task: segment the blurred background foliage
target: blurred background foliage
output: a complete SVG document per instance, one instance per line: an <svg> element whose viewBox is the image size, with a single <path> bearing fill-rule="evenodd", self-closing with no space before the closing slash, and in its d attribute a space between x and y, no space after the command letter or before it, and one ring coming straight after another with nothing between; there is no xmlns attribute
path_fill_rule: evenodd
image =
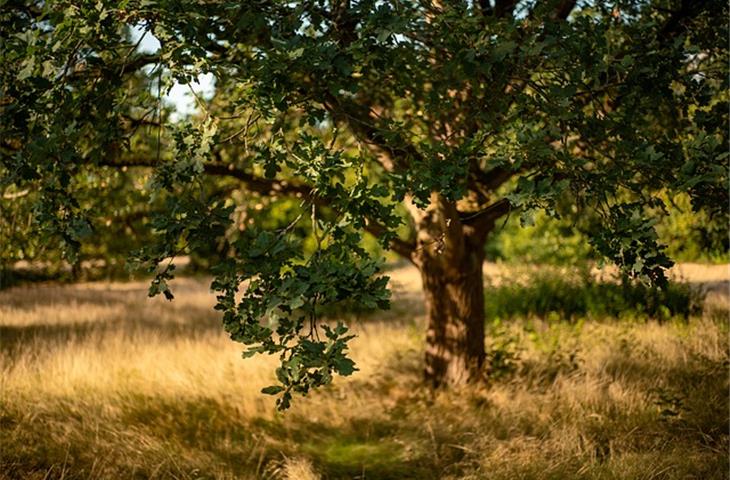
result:
<svg viewBox="0 0 730 480"><path fill-rule="evenodd" d="M559 219L552 218L541 212L534 215L534 224L521 226L519 215L511 215L487 242L487 258L494 261L501 261L513 263L531 263L557 265L570 265L596 259L584 230L595 218L577 218L566 215ZM694 212L691 207L689 198L685 193L672 197L665 194L661 196L667 208L656 226L660 243L666 244L669 256L676 262L723 263L730 261L730 231L727 217L710 219L705 211Z"/></svg>
<svg viewBox="0 0 730 480"><path fill-rule="evenodd" d="M85 186L76 193L83 207L92 212L102 212L93 219L93 228L83 240L78 264L71 265L64 261L59 247L41 241L38 236L31 234L35 191L6 191L0 215L0 236L9 240L0 244L2 277L0 283L3 288L23 281L45 279L68 280L109 278L120 279L136 277L137 273L127 268L127 256L150 240L150 229L144 227L156 212L164 208L163 199L155 198L148 202L151 172L111 169L94 174L87 173L75 183ZM508 216L489 239L485 247L489 261L517 264L576 266L595 263L597 259L585 233L598 218L577 215L568 201L558 210L559 218L551 217L540 211L528 217L514 213ZM711 218L703 211L692 211L688 195L682 194L671 197L665 194L661 197L665 207L656 226L660 242L668 246L667 251L675 262L725 263L730 261L729 219L720 217ZM213 178L203 183L209 198L232 194L236 200L233 225L224 240L213 243L189 256L185 269L189 273L206 270L213 261L227 256L230 245L247 225L255 223L267 229L286 228L301 212L301 202L295 198L257 195L237 189L237 183ZM361 243L368 251L388 261L396 261L399 257L383 250L374 237L365 234ZM315 250L309 218L302 218L293 229L302 238L306 251ZM413 234L406 220L401 229L401 237ZM408 217L403 206L397 205L405 221Z"/></svg>

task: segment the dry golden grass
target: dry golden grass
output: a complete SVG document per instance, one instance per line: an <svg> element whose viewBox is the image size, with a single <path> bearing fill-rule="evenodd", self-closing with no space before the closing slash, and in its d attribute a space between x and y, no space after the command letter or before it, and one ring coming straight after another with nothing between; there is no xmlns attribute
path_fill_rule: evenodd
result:
<svg viewBox="0 0 730 480"><path fill-rule="evenodd" d="M286 414L275 413L272 399L258 392L272 381L275 358L240 359L241 347L225 338L204 279L177 280L175 302L146 298L146 283L32 286L0 292L0 367L2 371L0 409L0 478L46 479L207 478L276 478L299 479L332 478L647 479L728 479L728 327L726 310L690 319L665 323L621 321L574 323L528 320L490 326L492 380L488 388L433 393L420 385L423 321L414 271L402 268L393 273L402 293L392 312L355 321L356 338L352 353L361 371L301 400Z"/></svg>

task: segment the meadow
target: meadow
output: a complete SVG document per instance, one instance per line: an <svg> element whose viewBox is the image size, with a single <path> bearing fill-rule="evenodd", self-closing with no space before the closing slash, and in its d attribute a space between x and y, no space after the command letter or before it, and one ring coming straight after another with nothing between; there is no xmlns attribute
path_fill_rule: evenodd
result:
<svg viewBox="0 0 730 480"><path fill-rule="evenodd" d="M650 310L642 308L643 294L633 295L617 310L616 284L596 281L583 282L571 272L559 272L562 279L574 275L575 281L556 283L556 278L489 266L488 385L477 388L432 392L421 385L424 321L417 273L407 266L392 271L395 296L392 310L373 314L342 312L358 336L351 351L360 371L304 398L298 398L286 413L275 412L273 399L259 392L272 381L275 358L241 359L241 346L230 341L221 328L205 278L185 278L174 281L175 301L146 298L146 282L29 285L0 291L0 367L2 371L0 409L0 479L203 479L343 479L728 479L729 367L727 266L689 268L684 276L696 284L714 282L715 292L687 307L673 296Z"/></svg>

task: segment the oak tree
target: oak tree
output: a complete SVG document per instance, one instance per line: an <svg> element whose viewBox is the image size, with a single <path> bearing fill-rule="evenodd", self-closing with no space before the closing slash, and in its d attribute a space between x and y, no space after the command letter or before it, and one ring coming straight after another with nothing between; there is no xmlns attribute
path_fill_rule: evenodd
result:
<svg viewBox="0 0 730 480"><path fill-rule="evenodd" d="M620 0L605 2L566 0L271 0L231 1L113 0L49 1L4 2L0 14L0 183L6 212L25 201L37 239L58 244L72 262L85 237L114 227L102 222L104 208L124 208L127 213L153 205L144 244L132 257L155 275L149 293L174 297L168 285L177 255L217 251L209 265L224 325L233 340L246 344L245 354L279 354L278 383L266 389L285 409L293 396L356 370L347 354L348 328L317 322L322 309L343 302L375 309L388 307L387 279L362 242L364 231L378 238L382 246L412 262L421 271L428 319L424 376L434 386L474 382L483 377L485 308L482 267L485 241L506 215L521 215L526 223L536 209L560 216L567 201L574 216L589 211L598 218L589 232L594 249L640 280L661 285L669 261L653 229L665 192L687 192L695 209L727 216L728 6L717 0ZM164 101L164 93L174 85L188 85L199 109L194 115L177 115ZM203 73L215 78L213 97L200 95L193 82ZM286 200L286 214L276 221L256 211ZM139 48L147 37L160 42L155 52Z"/></svg>

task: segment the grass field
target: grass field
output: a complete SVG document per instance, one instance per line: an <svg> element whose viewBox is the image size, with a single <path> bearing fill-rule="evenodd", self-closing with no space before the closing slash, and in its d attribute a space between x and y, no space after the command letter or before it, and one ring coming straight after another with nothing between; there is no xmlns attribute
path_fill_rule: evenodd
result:
<svg viewBox="0 0 730 480"><path fill-rule="evenodd" d="M42 285L0 291L0 363L2 370L0 410L0 478L45 479L209 478L514 479L728 479L728 360L728 301L721 293L709 298L702 313L661 321L629 316L567 320L533 314L489 324L491 384L484 388L434 393L420 386L424 326L415 271L405 268L393 272L399 293L391 312L351 319L358 335L351 353L361 371L305 398L297 398L290 412L275 413L272 399L258 392L272 381L273 358L240 359L241 346L229 341L221 329L205 279L177 280L174 303L147 299L145 283L96 283L64 286ZM718 278L701 270L687 275L690 280L718 282ZM728 277L726 265L719 274Z"/></svg>

